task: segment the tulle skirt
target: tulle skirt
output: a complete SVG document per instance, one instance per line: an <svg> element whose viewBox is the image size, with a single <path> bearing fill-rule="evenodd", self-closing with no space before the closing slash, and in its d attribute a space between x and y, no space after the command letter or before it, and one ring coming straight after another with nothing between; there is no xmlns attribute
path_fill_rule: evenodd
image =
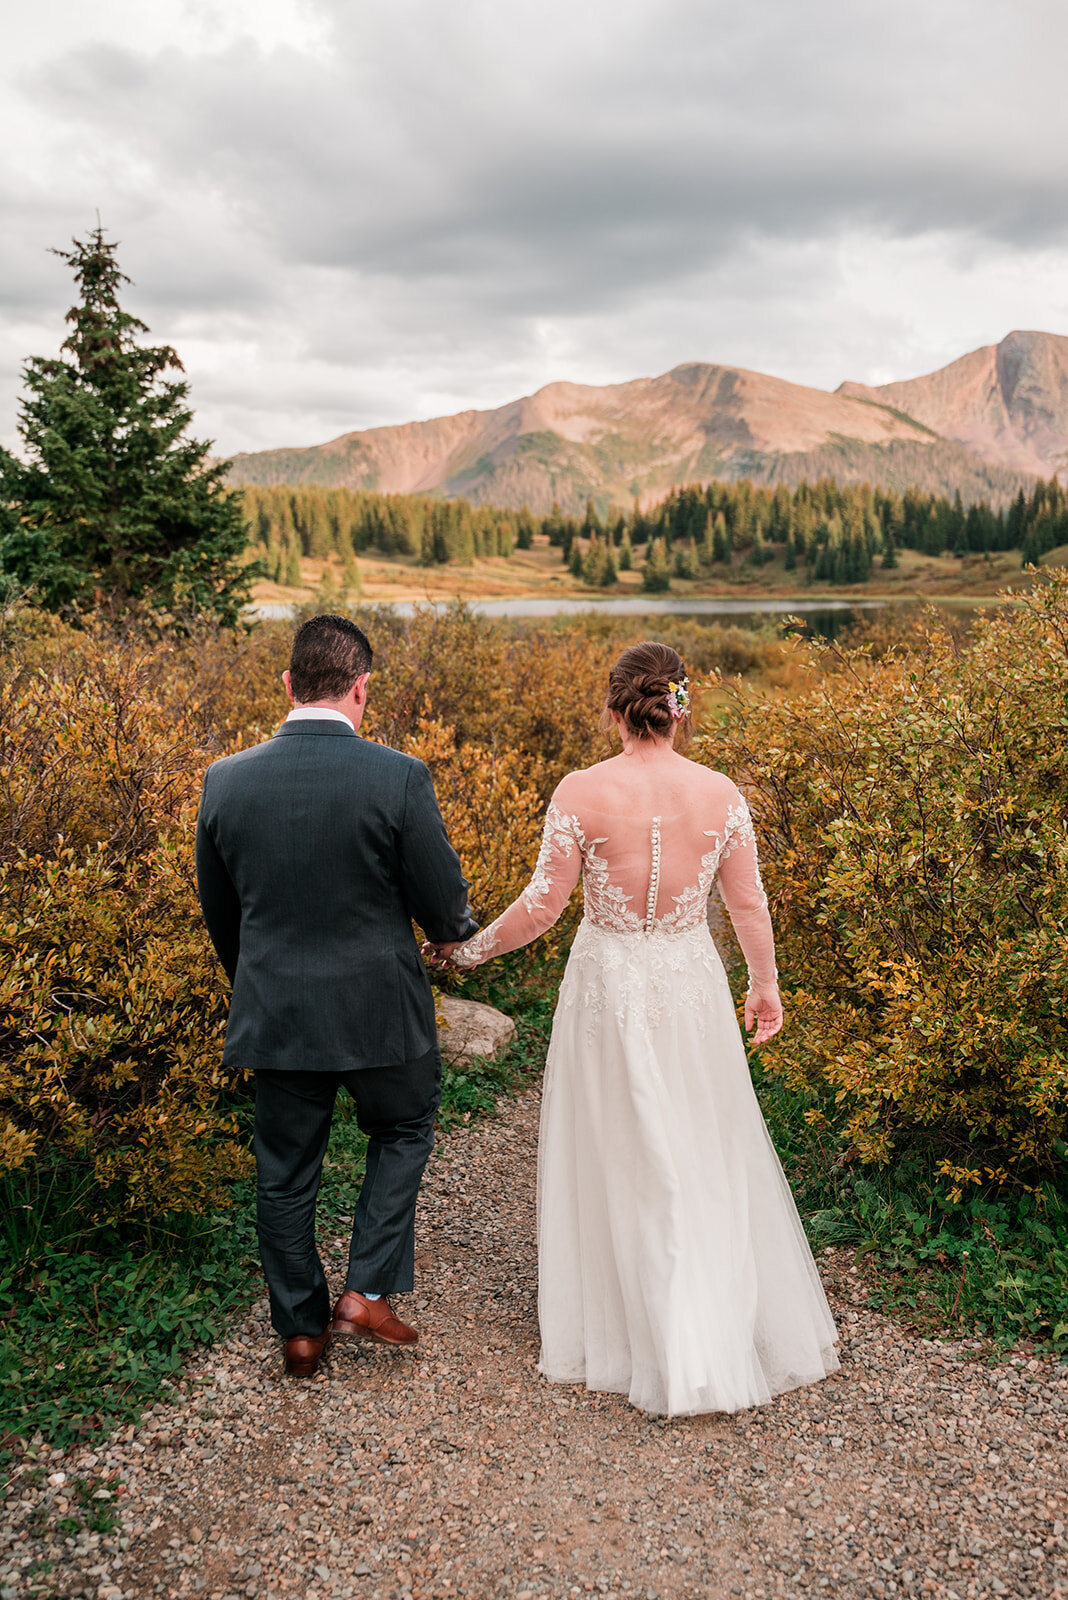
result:
<svg viewBox="0 0 1068 1600"><path fill-rule="evenodd" d="M684 931L617 932L582 921L560 990L545 1078L539 1154L538 1207L540 1370L549 1380L624 1394L642 1410L667 1415L737 1411L826 1376L837 1368L836 1332L792 1197L757 1104L725 972L706 925Z"/></svg>

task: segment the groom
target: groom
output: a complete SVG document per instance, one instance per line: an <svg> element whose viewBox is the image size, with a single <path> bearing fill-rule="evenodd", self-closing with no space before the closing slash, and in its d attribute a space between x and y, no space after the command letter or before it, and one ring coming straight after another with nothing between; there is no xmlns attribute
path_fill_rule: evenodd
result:
<svg viewBox="0 0 1068 1600"><path fill-rule="evenodd" d="M205 923L233 988L223 1062L254 1070L258 1237L275 1330L285 1339L285 1371L312 1376L333 1333L409 1345L419 1336L393 1314L386 1295L413 1287L415 1206L421 1177L431 1150L441 1071L431 990L411 927L414 918L434 943L465 939L475 930L458 859L448 841L428 770L421 762L357 736L366 704L372 651L364 632L342 616L318 615L298 629L284 682L294 708L272 739L212 764L205 776L196 840L198 886ZM326 1278L315 1245L315 1206L335 1098L341 1085L353 1097L358 1125L368 1137L366 1174L355 1212L345 1289L331 1315Z"/></svg>

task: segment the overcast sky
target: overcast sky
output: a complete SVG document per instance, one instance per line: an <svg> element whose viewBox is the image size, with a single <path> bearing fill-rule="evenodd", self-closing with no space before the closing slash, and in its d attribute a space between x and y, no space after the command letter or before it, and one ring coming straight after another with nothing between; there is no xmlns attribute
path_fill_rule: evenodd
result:
<svg viewBox="0 0 1068 1600"><path fill-rule="evenodd" d="M741 365L829 389L846 377L876 382L923 373L1021 326L1068 334L1068 6L1057 0L322 0L107 0L38 0L6 16L0 83L0 441L13 444L21 361L56 350L72 294L67 268L47 251L103 220L134 283L127 301L186 361L201 433L224 451L320 442L348 429L497 405L559 378L605 384L697 359Z"/></svg>

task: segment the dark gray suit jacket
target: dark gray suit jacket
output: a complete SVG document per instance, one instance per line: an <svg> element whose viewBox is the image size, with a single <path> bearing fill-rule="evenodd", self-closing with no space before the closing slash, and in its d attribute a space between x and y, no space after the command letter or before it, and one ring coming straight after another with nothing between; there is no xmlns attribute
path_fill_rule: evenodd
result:
<svg viewBox="0 0 1068 1600"><path fill-rule="evenodd" d="M436 943L466 938L478 928L467 907L467 884L446 834L427 767L417 760L365 740L338 720L287 721L272 739L214 763L205 774L196 841L198 885L204 920L233 988L224 1062L252 1069L343 1071L399 1064L426 1055L437 1043L432 992L412 929L413 918Z"/></svg>

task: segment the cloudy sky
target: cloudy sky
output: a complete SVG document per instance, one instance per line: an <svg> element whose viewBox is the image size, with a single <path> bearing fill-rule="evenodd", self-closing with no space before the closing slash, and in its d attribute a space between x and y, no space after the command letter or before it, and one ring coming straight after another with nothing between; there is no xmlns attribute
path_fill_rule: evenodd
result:
<svg viewBox="0 0 1068 1600"><path fill-rule="evenodd" d="M202 433L225 451L319 442L347 429L500 404L558 378L605 384L697 359L742 365L821 387L918 375L1020 326L1068 334L1068 100L1063 86L1068 10L1062 0L297 0L111 0L37 0L6 19L0 89L0 441L14 443L20 362L55 350L72 293L66 267L47 251L104 221L133 280L128 304L184 356Z"/></svg>

